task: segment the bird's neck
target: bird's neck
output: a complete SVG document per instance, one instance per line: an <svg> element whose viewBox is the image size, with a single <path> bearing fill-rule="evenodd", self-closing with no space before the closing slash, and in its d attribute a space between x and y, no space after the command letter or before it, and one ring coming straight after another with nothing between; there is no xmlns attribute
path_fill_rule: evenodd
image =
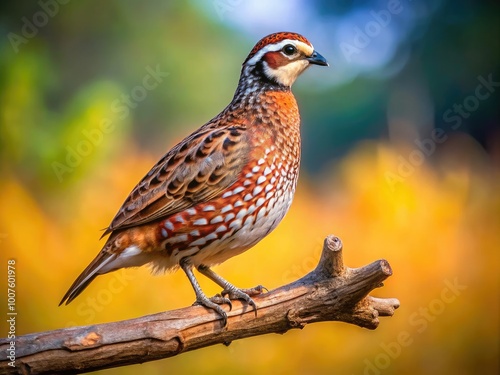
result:
<svg viewBox="0 0 500 375"><path fill-rule="evenodd" d="M262 68L259 64L252 66L243 66L237 88L233 99L233 103L241 103L244 105L258 97L267 92L282 92L291 93L291 87L283 85L267 77Z"/></svg>

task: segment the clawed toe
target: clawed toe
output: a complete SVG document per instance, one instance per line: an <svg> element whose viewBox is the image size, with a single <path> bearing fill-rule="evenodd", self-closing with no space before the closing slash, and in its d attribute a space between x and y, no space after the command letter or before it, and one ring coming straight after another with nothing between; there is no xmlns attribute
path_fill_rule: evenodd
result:
<svg viewBox="0 0 500 375"><path fill-rule="evenodd" d="M261 285L258 285L258 286L251 288L242 290L243 292L250 296L254 296L262 294L264 291L268 292L268 289Z"/></svg>
<svg viewBox="0 0 500 375"><path fill-rule="evenodd" d="M213 310L220 315L223 321L224 328L227 324L227 314L220 305L225 304L229 304L229 312L232 308L232 304L230 300L219 294L215 296L210 298L205 297L203 298L199 298L195 301L193 305L200 305Z"/></svg>
<svg viewBox="0 0 500 375"><path fill-rule="evenodd" d="M261 285L252 288L244 289L240 289L236 288L232 289L224 289L221 293L222 297L227 295L230 299L242 299L246 301L250 297L262 294L264 291L268 292L268 289Z"/></svg>
<svg viewBox="0 0 500 375"><path fill-rule="evenodd" d="M255 313L257 317L257 308L255 303L251 297L258 295L268 290L261 285L248 289L239 289L234 286L211 270L207 265L200 265L197 267L198 271L210 279L223 288L223 291L210 299L206 298L202 292L194 276L190 267L186 266L181 263L193 286L198 297L202 296L206 299L198 303L217 311L217 312L225 318L224 325L226 324L227 318L227 313L221 313L222 309L219 305L224 304L228 304L231 311L232 307L231 300L239 299L244 301L252 307ZM199 297L197 301L201 301ZM217 305L217 308L212 307Z"/></svg>
<svg viewBox="0 0 500 375"><path fill-rule="evenodd" d="M218 305L228 304L229 306L229 311L233 310L232 309L232 303L230 299L225 297L224 296L220 294L216 294L216 295L208 299L212 302Z"/></svg>
<svg viewBox="0 0 500 375"><path fill-rule="evenodd" d="M257 287L246 289L240 289L233 287L224 289L221 293L221 297L227 297L232 300L238 299L243 300L249 304L254 310L257 317L257 309L256 305L251 296L255 296L263 293L264 290L269 291L261 285L255 286Z"/></svg>

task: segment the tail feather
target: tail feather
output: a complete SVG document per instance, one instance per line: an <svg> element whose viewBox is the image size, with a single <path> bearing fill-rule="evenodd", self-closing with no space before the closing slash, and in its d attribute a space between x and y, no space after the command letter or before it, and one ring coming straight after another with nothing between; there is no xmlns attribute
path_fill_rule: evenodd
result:
<svg viewBox="0 0 500 375"><path fill-rule="evenodd" d="M85 269L74 282L64 296L59 304L60 307L64 303L67 305L73 300L100 274L109 272L109 270L104 270L104 272L99 273L105 266L112 262L117 258L116 254L113 254L105 251L101 251L97 256Z"/></svg>

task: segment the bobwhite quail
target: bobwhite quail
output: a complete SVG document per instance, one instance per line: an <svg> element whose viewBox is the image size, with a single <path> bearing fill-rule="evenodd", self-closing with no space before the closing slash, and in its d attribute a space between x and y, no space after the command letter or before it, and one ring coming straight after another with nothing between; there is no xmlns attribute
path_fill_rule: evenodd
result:
<svg viewBox="0 0 500 375"><path fill-rule="evenodd" d="M196 294L196 303L217 311L226 326L227 315L220 305L226 303L231 305L230 299L242 299L257 310L251 296L262 291L262 286L246 290L238 289L211 270L210 266L218 264L251 248L276 228L289 209L296 188L300 158L300 121L298 107L290 88L298 76L311 64L327 66L327 62L304 36L290 32L281 32L266 36L257 43L243 63L240 79L233 99L221 113L183 140L164 155L132 191L105 232L110 235L103 248L67 291L60 304L69 303L79 295L96 276L127 267L135 267L149 264L155 273L180 267L186 274ZM208 298L202 291L193 273L193 267L223 288L223 294Z"/></svg>

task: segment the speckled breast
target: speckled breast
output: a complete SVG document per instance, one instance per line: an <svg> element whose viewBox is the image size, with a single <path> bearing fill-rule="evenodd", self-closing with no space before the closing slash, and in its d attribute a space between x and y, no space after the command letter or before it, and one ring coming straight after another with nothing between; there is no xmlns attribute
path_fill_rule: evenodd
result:
<svg viewBox="0 0 500 375"><path fill-rule="evenodd" d="M160 231L163 239L162 245L167 251L171 262L176 263L185 257L189 257L194 265L202 264L207 265L217 264L250 248L272 231L284 217L290 207L298 178L299 156L298 151L283 152L275 145L256 144L252 153L252 161L243 168L240 179L219 197L213 201L200 204L174 215L161 223Z"/></svg>

